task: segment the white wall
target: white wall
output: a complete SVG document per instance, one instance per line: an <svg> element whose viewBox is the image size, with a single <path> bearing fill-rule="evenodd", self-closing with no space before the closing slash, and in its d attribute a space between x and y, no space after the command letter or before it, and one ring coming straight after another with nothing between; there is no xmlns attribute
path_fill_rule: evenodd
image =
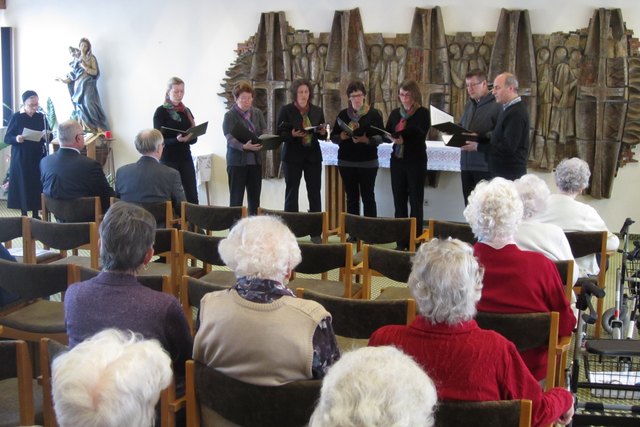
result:
<svg viewBox="0 0 640 427"><path fill-rule="evenodd" d="M138 130L152 125L153 110L163 101L165 83L170 76L177 75L186 81L185 103L191 108L198 122L210 120L209 132L192 148L196 154L214 153L215 158L211 187L211 203L228 204L227 181L225 167L225 142L220 129L225 107L218 93L227 68L236 56L234 50L238 42L246 40L256 32L261 11L286 11L289 24L296 29L307 29L316 33L330 31L334 11L360 7L365 32L408 33L415 7L441 6L447 33L466 31L481 33L495 30L501 8L529 9L533 33L573 30L587 26L595 8L609 6L611 2L574 0L559 2L551 0L528 1L444 0L434 3L400 0L339 1L307 2L288 0L225 2L198 0L165 1L157 0L29 0L7 0L7 10L0 12L0 25L15 27L16 99L25 89L36 89L43 103L50 96L54 102L60 120L69 116L71 108L66 86L53 80L68 71L68 45L76 45L81 36L89 38L101 68L98 88L117 143L114 150L116 167L133 161L137 158L132 140ZM635 199L633 189L640 176L638 164L623 168L616 179L612 198L608 200L589 200L600 212L614 231L628 215L640 220L640 202ZM458 178L455 174L444 173L438 189L426 189L426 217L461 219L462 204ZM282 208L284 183L280 180L264 180L261 205L272 208ZM380 172L377 185L380 215L390 215L392 203L387 170ZM640 33L640 11L635 0L617 0L614 5L621 8L628 28ZM301 189L301 209L306 208L306 193ZM635 225L634 232L640 232L640 225Z"/></svg>

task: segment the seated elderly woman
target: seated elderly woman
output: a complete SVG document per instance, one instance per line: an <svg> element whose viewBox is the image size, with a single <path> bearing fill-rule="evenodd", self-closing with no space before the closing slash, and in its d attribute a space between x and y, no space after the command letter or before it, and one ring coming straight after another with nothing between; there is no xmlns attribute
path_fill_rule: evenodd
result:
<svg viewBox="0 0 640 427"><path fill-rule="evenodd" d="M394 345L415 359L433 380L437 387L439 400L485 401L490 400L530 399L533 403L533 426L543 426L555 422L566 424L570 421L573 413L573 399L568 391L557 387L544 392L521 358L514 345L496 332L480 329L475 321L476 305L484 291L482 283L483 272L469 245L456 239L440 240L434 239L420 247L413 259L413 265L408 284L419 309L419 314L410 326L393 325L382 327L371 335L369 346Z"/></svg>
<svg viewBox="0 0 640 427"><path fill-rule="evenodd" d="M323 381L320 399L310 421L309 427L360 426L377 427L429 427L433 425L433 413L437 400L436 389L430 378L413 359L394 347L383 346L381 347L366 347L344 354L336 364L332 366Z"/></svg>
<svg viewBox="0 0 640 427"><path fill-rule="evenodd" d="M608 231L607 251L616 251L619 246L619 238L609 231L605 223L594 208L584 203L577 201L576 197L589 185L590 172L588 164L579 158L563 159L556 168L555 175L556 185L560 193L549 196L546 210L540 213L536 219L540 222L554 224L560 227L565 231ZM579 269L580 277L599 274L599 268L595 254L575 259Z"/></svg>
<svg viewBox="0 0 640 427"><path fill-rule="evenodd" d="M331 316L322 306L313 301L296 298L294 294L285 284L294 268L301 260L301 253L294 235L278 218L270 216L253 216L241 220L231 230L227 238L219 243L219 252L222 259L235 273L237 281L233 289L209 293L202 298L200 308L200 326L194 340L193 358L237 380L258 385L275 386L298 380L323 377L327 368L340 357L331 322Z"/></svg>
<svg viewBox="0 0 640 427"><path fill-rule="evenodd" d="M537 216L546 209L548 199L550 195L550 191L546 183L536 175L528 174L514 181L514 183L523 203L523 220L520 224L515 235L515 242L520 249L541 253L553 261L571 260L575 262L569 243L563 230L559 227L553 224L539 222ZM573 284L579 277L578 267L574 265L573 274Z"/></svg>
<svg viewBox="0 0 640 427"><path fill-rule="evenodd" d="M170 358L156 340L143 340L141 336L130 332L126 333L113 329L107 329L88 339L55 359L52 368L52 391L57 421L61 427L118 427L122 426L149 427L153 425L155 415L154 408L159 399L161 391L170 384L172 376Z"/></svg>
<svg viewBox="0 0 640 427"><path fill-rule="evenodd" d="M184 377L185 361L190 358L193 343L186 319L177 299L173 296L144 287L136 279L136 273L151 261L153 252L156 224L152 215L141 207L124 202L116 202L108 211L100 225L100 255L103 271L95 277L83 282L71 285L66 292L64 304L66 325L70 348L75 346L89 337L106 328L114 328L133 331L139 333L147 339L157 339L169 353L178 377Z"/></svg>
<svg viewBox="0 0 640 427"><path fill-rule="evenodd" d="M555 311L559 313L559 336L570 336L576 321L564 292L564 285L553 262L540 253L524 251L516 246L514 237L523 216L523 205L513 182L502 178L495 178L489 182L480 182L470 196L468 205L463 212L478 241L474 246L474 253L485 270L482 297L477 306L479 311L499 313L526 313ZM526 351L521 354L524 361L536 379L541 380L545 377L546 370L547 348L543 347Z"/></svg>

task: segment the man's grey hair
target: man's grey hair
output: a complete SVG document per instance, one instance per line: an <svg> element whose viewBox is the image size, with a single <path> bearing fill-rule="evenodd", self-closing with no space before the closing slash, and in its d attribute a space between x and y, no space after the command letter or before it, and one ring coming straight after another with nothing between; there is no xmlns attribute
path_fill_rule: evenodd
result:
<svg viewBox="0 0 640 427"><path fill-rule="evenodd" d="M153 153L157 151L162 144L164 140L162 133L156 129L146 129L139 132L136 136L134 142L136 148L139 153L143 155Z"/></svg>
<svg viewBox="0 0 640 427"><path fill-rule="evenodd" d="M63 122L58 125L58 137L61 146L66 146L73 145L76 135L82 132L82 128L80 124L74 120L70 119Z"/></svg>

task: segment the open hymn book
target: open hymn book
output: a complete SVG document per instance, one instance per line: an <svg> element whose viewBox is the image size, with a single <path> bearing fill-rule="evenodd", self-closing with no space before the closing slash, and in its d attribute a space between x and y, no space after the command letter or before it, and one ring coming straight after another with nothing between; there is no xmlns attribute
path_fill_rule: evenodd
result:
<svg viewBox="0 0 640 427"><path fill-rule="evenodd" d="M448 147L461 147L469 140L477 141L477 136L473 135L470 135L472 132L461 126L453 122L453 116L431 105L429 110L430 112L431 126L444 133L443 139Z"/></svg>

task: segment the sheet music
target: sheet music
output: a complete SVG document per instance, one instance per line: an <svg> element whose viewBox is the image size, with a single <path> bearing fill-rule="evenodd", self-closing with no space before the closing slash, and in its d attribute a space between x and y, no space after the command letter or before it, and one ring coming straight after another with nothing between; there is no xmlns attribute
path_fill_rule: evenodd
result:
<svg viewBox="0 0 640 427"><path fill-rule="evenodd" d="M23 130L22 135L25 139L25 140L38 142L42 139L44 135L43 131L39 130L40 131L30 129L25 127Z"/></svg>

